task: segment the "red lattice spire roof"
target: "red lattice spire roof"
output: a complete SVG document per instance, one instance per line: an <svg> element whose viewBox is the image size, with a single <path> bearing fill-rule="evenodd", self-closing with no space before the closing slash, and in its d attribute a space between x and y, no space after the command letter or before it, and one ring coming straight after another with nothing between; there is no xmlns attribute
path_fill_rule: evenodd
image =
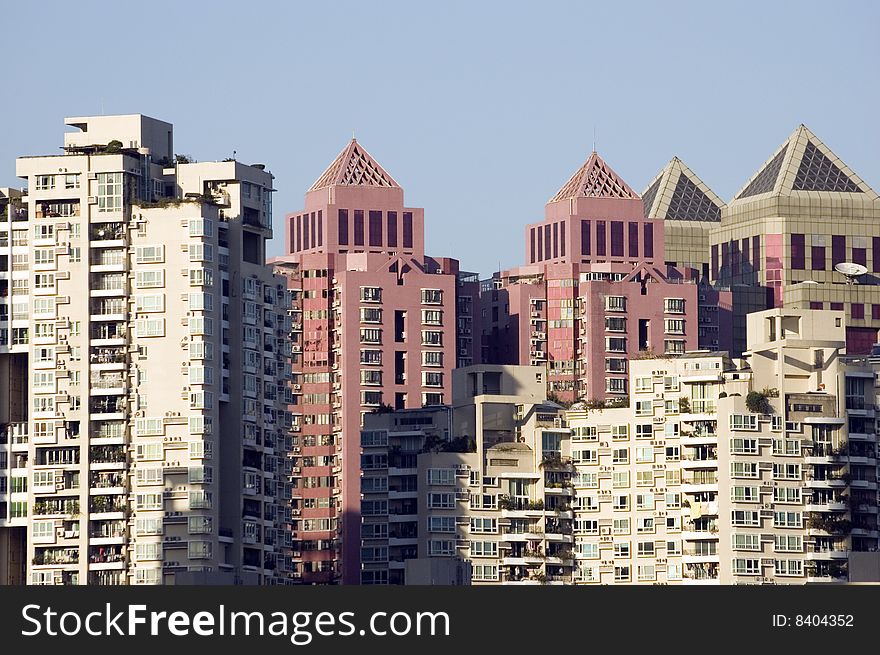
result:
<svg viewBox="0 0 880 655"><path fill-rule="evenodd" d="M593 152L589 158L583 165L556 194L549 202L555 202L572 198L583 197L610 198L639 199L638 194L618 175L611 169L597 153Z"/></svg>
<svg viewBox="0 0 880 655"><path fill-rule="evenodd" d="M349 186L365 186L395 188L400 188L397 183L354 138L349 143L311 187L310 191L332 186L344 185Z"/></svg>

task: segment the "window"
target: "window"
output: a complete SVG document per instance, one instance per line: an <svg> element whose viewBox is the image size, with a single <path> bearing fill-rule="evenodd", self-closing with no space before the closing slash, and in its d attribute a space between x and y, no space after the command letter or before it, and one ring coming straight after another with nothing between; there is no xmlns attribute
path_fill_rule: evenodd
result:
<svg viewBox="0 0 880 655"><path fill-rule="evenodd" d="M55 188L56 181L55 180L55 175L36 175L35 178L35 190L50 190Z"/></svg>
<svg viewBox="0 0 880 655"><path fill-rule="evenodd" d="M774 561L774 566L775 574L779 576L803 576L803 561L787 559L781 560L778 559Z"/></svg>
<svg viewBox="0 0 880 655"><path fill-rule="evenodd" d="M626 298L623 296L606 296L605 301L605 311L626 311Z"/></svg>
<svg viewBox="0 0 880 655"><path fill-rule="evenodd" d="M439 350L435 350L433 351L422 351L422 362L423 366L443 366L443 352Z"/></svg>
<svg viewBox="0 0 880 655"><path fill-rule="evenodd" d="M472 568L472 580L481 581L494 581L499 579L499 567L496 565L490 565L474 564Z"/></svg>
<svg viewBox="0 0 880 655"><path fill-rule="evenodd" d="M732 548L734 550L759 551L761 550L759 534L735 533L731 534Z"/></svg>
<svg viewBox="0 0 880 655"><path fill-rule="evenodd" d="M801 468L800 464L783 464L773 463L773 478L777 480L801 480Z"/></svg>
<svg viewBox="0 0 880 655"><path fill-rule="evenodd" d="M626 352L627 344L626 338L618 337L606 337L606 351L611 352Z"/></svg>
<svg viewBox="0 0 880 655"><path fill-rule="evenodd" d="M455 470L450 468L444 469L439 469L433 468L427 470L427 483L430 485L454 485L456 472Z"/></svg>
<svg viewBox="0 0 880 655"><path fill-rule="evenodd" d="M470 523L470 529L471 533L482 533L493 534L498 532L497 519L491 518L471 518Z"/></svg>
<svg viewBox="0 0 880 655"><path fill-rule="evenodd" d="M198 292L188 294L188 299L189 309L195 311L213 311L213 294L209 294Z"/></svg>
<svg viewBox="0 0 880 655"><path fill-rule="evenodd" d="M382 323L382 309L371 307L360 308L360 321L364 323Z"/></svg>
<svg viewBox="0 0 880 655"><path fill-rule="evenodd" d="M735 526L741 526L756 527L760 526L759 513L755 510L733 510L731 513L731 524Z"/></svg>
<svg viewBox="0 0 880 655"><path fill-rule="evenodd" d="M136 308L136 312L150 313L153 312L164 312L165 306L165 299L164 294L139 294L135 296Z"/></svg>
<svg viewBox="0 0 880 655"><path fill-rule="evenodd" d="M664 301L664 313L670 313L681 314L685 313L685 300L680 298L666 298Z"/></svg>
<svg viewBox="0 0 880 655"><path fill-rule="evenodd" d="M753 558L734 558L732 561L732 571L734 575L760 575L760 560Z"/></svg>
<svg viewBox="0 0 880 655"><path fill-rule="evenodd" d="M777 535L774 536L774 548L775 552L802 552L803 550L802 535Z"/></svg>
<svg viewBox="0 0 880 655"><path fill-rule="evenodd" d="M361 343L381 344L381 329L369 328L362 328L360 331L360 337Z"/></svg>
<svg viewBox="0 0 880 655"><path fill-rule="evenodd" d="M605 317L605 327L606 331L617 332L626 332L626 318L620 317Z"/></svg>
<svg viewBox="0 0 880 655"><path fill-rule="evenodd" d="M795 504L801 505L802 501L802 496L801 489L797 487L773 487L774 503Z"/></svg>
<svg viewBox="0 0 880 655"><path fill-rule="evenodd" d="M382 350L365 350L360 350L360 364L375 364L380 365L382 362Z"/></svg>
<svg viewBox="0 0 880 655"><path fill-rule="evenodd" d="M165 322L163 318L147 318L143 319L137 319L135 323L135 332L137 337L155 337L164 336L165 332ZM191 323L194 319L190 319Z"/></svg>
<svg viewBox="0 0 880 655"><path fill-rule="evenodd" d="M438 346L442 345L442 341L443 333L440 331L434 331L426 330L422 332L422 345L434 345Z"/></svg>
<svg viewBox="0 0 880 655"><path fill-rule="evenodd" d="M377 287L361 287L360 291L361 291L360 299L364 302L381 302L381 288Z"/></svg>
<svg viewBox="0 0 880 655"><path fill-rule="evenodd" d="M759 488L755 486L742 486L736 485L731 488L731 500L734 502L758 502L759 494Z"/></svg>
<svg viewBox="0 0 880 655"><path fill-rule="evenodd" d="M50 538L54 541L55 533L55 528L54 521L33 521L33 536L35 540L40 540Z"/></svg>
<svg viewBox="0 0 880 655"><path fill-rule="evenodd" d="M758 454L758 444L757 439L751 438L732 438L730 441L731 454Z"/></svg>
<svg viewBox="0 0 880 655"><path fill-rule="evenodd" d="M785 528L802 528L802 515L800 512L786 511L774 511L774 527Z"/></svg>
<svg viewBox="0 0 880 655"><path fill-rule="evenodd" d="M213 286L213 273L212 269L200 268L189 269L190 286Z"/></svg>
<svg viewBox="0 0 880 655"><path fill-rule="evenodd" d="M455 506L455 494L447 492L433 492L428 494L428 509L453 509Z"/></svg>
<svg viewBox="0 0 880 655"><path fill-rule="evenodd" d="M109 212L120 211L122 208L122 172L115 173L98 173L97 177L98 187L97 197L98 203L98 212Z"/></svg>
<svg viewBox="0 0 880 655"><path fill-rule="evenodd" d="M685 342L682 340L664 340L664 349L665 353L672 354L683 354L685 351Z"/></svg>
<svg viewBox="0 0 880 655"><path fill-rule="evenodd" d="M625 470L623 471L614 471L612 475L612 484L613 488L630 488L630 472ZM597 484L594 486L598 486L598 482Z"/></svg>
<svg viewBox="0 0 880 655"><path fill-rule="evenodd" d="M142 246L137 246L135 253L135 260L137 264L164 263L164 245L146 245Z"/></svg>
<svg viewBox="0 0 880 655"><path fill-rule="evenodd" d="M139 289L148 288L164 287L164 270L161 269L157 270L136 270L135 287Z"/></svg>
<svg viewBox="0 0 880 655"><path fill-rule="evenodd" d="M638 542L637 547L637 557L655 557L655 545L653 541L646 541L644 542Z"/></svg>
<svg viewBox="0 0 880 655"><path fill-rule="evenodd" d="M213 247L209 244L198 243L189 245L189 261L200 261L213 262Z"/></svg>
<svg viewBox="0 0 880 655"><path fill-rule="evenodd" d="M443 387L443 373L439 372L435 372L425 371L423 374L423 386L432 387Z"/></svg>
<svg viewBox="0 0 880 655"><path fill-rule="evenodd" d="M492 541L470 541L470 555L474 557L498 557L498 542Z"/></svg>
<svg viewBox="0 0 880 655"><path fill-rule="evenodd" d="M213 236L213 223L212 219L200 218L189 220L189 236Z"/></svg>
<svg viewBox="0 0 880 655"><path fill-rule="evenodd" d="M432 539L428 541L428 552L429 556L451 556L455 554L455 546L453 540L436 540Z"/></svg>
<svg viewBox="0 0 880 655"><path fill-rule="evenodd" d="M626 378L606 378L606 393L626 393Z"/></svg>
<svg viewBox="0 0 880 655"><path fill-rule="evenodd" d="M666 334L677 334L681 335L685 334L685 321L682 319L664 319L665 330Z"/></svg>
<svg viewBox="0 0 880 655"><path fill-rule="evenodd" d="M730 472L732 478L758 478L759 475L757 462L744 462L736 461L730 463Z"/></svg>
<svg viewBox="0 0 880 655"><path fill-rule="evenodd" d="M137 493L135 496L135 501L136 509L140 511L155 510L162 510L164 506L163 501L163 494L161 493Z"/></svg>
<svg viewBox="0 0 880 655"><path fill-rule="evenodd" d="M613 464L629 464L629 448L618 448L613 450Z"/></svg>
<svg viewBox="0 0 880 655"><path fill-rule="evenodd" d="M135 436L160 436L165 434L164 422L161 417L155 418L136 418Z"/></svg>
<svg viewBox="0 0 880 655"><path fill-rule="evenodd" d="M442 290L434 289L421 289L421 298L422 304L434 304L438 305L442 304Z"/></svg>
<svg viewBox="0 0 880 655"><path fill-rule="evenodd" d="M636 452L636 463L654 463L654 451L653 446L639 446L635 448Z"/></svg>
<svg viewBox="0 0 880 655"><path fill-rule="evenodd" d="M577 464L598 464L598 451L595 449L589 449L577 450L578 449L572 451L572 461Z"/></svg>
<svg viewBox="0 0 880 655"><path fill-rule="evenodd" d="M374 369L366 369L361 371L361 384L366 385L371 385L380 386L382 383L382 371Z"/></svg>
<svg viewBox="0 0 880 655"><path fill-rule="evenodd" d="M426 325L442 325L442 318L443 312L439 310L422 310L422 323Z"/></svg>

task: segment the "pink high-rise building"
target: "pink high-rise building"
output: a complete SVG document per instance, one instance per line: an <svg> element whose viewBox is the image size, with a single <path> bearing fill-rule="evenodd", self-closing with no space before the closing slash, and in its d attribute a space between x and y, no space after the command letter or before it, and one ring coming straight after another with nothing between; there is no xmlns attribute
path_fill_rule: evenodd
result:
<svg viewBox="0 0 880 655"><path fill-rule="evenodd" d="M474 349L479 347L479 296L477 275L460 272L457 260L424 255L424 209L405 207L403 188L353 139L306 193L304 210L286 216L286 255L274 261L280 273L287 275L294 298L292 345L293 357L293 450L291 454L292 513L291 570L302 582L360 582L360 430L364 413L449 403L452 368L474 363Z"/></svg>
<svg viewBox="0 0 880 655"><path fill-rule="evenodd" d="M664 220L647 216L641 197L594 152L545 207L544 221L526 226L526 265L499 273L483 285L484 359L490 363L548 366L548 392L561 400L602 399L627 396L628 359L680 353L698 348L700 302L726 305L730 299L664 262Z"/></svg>

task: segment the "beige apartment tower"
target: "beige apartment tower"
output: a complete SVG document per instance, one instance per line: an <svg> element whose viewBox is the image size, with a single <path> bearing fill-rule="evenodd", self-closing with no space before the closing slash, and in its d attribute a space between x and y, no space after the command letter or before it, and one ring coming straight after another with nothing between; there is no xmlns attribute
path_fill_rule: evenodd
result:
<svg viewBox="0 0 880 655"><path fill-rule="evenodd" d="M26 531L26 581L31 584L112 584L274 583L281 574L277 554L286 517L277 510L286 414L285 393L290 370L283 347L289 330L287 286L265 266L265 241L271 237L272 175L261 165L244 165L233 160L198 164L174 155L172 125L140 115L70 118L64 122L80 131L65 133L63 155L18 158L16 171L28 186L6 234L14 249L11 275L17 290L12 306L8 349L26 353L26 363L0 364L21 367L23 408L6 397L0 404L6 438L0 446L11 477L5 516L0 515L0 533L19 525Z"/></svg>
<svg viewBox="0 0 880 655"><path fill-rule="evenodd" d="M721 353L692 353L679 357L632 361L632 395L629 407L612 409L582 407L568 412L574 464L576 582L587 584L796 584L847 581L850 553L877 550L877 468L874 417L874 373L865 362L849 362L845 356L845 320L842 312L776 309L748 316L748 349L743 360L733 361Z"/></svg>

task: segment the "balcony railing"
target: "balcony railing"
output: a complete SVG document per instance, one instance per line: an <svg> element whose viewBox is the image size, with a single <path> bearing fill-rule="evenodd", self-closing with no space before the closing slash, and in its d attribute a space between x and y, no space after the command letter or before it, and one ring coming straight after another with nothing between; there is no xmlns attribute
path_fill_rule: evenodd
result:
<svg viewBox="0 0 880 655"><path fill-rule="evenodd" d="M102 223L102 224L92 226L89 236L91 240L95 241L114 240L122 240L125 236L125 226L121 223Z"/></svg>
<svg viewBox="0 0 880 655"><path fill-rule="evenodd" d="M90 364L106 364L125 363L126 359L126 351L122 348L96 348L90 355Z"/></svg>

